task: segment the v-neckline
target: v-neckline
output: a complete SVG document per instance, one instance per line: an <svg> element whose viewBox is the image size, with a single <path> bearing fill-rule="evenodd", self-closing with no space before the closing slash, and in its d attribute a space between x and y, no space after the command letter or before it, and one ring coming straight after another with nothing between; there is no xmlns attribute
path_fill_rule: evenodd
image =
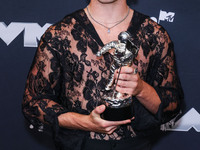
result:
<svg viewBox="0 0 200 150"><path fill-rule="evenodd" d="M101 39L94 26L89 19L85 11L84 10L84 9L79 10L82 12L80 13L84 15L80 17L84 17L85 18L84 21L79 20L81 21L80 22L83 26L84 24L85 29L89 34L93 35L92 37L94 38L99 45L103 47L106 43L103 43L103 41ZM132 23L134 22L135 16L136 11L134 10L131 20L127 29L128 32L129 30L129 32L133 30L132 27L133 29L133 25ZM83 23L86 22L87 22L87 24Z"/></svg>

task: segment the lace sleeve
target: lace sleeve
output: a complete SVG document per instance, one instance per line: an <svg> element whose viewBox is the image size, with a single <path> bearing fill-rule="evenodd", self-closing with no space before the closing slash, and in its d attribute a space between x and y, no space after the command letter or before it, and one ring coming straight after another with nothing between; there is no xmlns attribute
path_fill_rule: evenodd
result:
<svg viewBox="0 0 200 150"><path fill-rule="evenodd" d="M181 85L178 77L177 72L175 61L174 47L166 31L162 28L161 28L158 33L158 43L159 51L153 59L155 59L154 64L155 72L152 72L152 74L153 82L151 83L157 92L161 100L161 103L158 111L156 115L159 121L159 122L164 123L170 120L176 116L180 111L180 105L183 98L183 94Z"/></svg>
<svg viewBox="0 0 200 150"><path fill-rule="evenodd" d="M152 134L154 129L155 130L159 129L161 125L169 121L178 115L180 111L181 102L183 99L183 94L182 89L177 72L175 61L174 49L173 44L167 32L160 26L151 21L145 27L141 33L145 35L145 39L141 46L144 50L144 56L149 59L149 64L147 69L145 73L144 81L151 85L156 91L160 97L161 103L157 112L155 115L148 111L135 97L134 106L135 114L135 118L132 122L132 126L138 133L136 134L143 134L145 135ZM151 50L153 54L151 56L149 50Z"/></svg>
<svg viewBox="0 0 200 150"><path fill-rule="evenodd" d="M57 116L62 113L67 112L67 109L60 105L59 104L60 80L60 75L61 69L59 61L60 53L56 48L60 44L55 36L53 38L54 30L49 29L42 37L34 58L34 60L30 69L27 79L22 106L24 115L32 124L38 128L42 129L43 124L46 123L52 125L57 121Z"/></svg>

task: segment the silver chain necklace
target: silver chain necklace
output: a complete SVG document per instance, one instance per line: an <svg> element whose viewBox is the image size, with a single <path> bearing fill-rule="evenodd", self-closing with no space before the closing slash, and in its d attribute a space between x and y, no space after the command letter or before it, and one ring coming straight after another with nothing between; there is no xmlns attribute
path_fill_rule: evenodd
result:
<svg viewBox="0 0 200 150"><path fill-rule="evenodd" d="M92 20L96 22L98 24L102 26L107 29L107 33L110 33L110 30L124 21L128 16L130 11L130 6L126 15L122 20L118 21L117 22L116 24L110 27L105 26L103 23L101 23L92 17L92 16L89 11L88 7L87 6L87 11Z"/></svg>

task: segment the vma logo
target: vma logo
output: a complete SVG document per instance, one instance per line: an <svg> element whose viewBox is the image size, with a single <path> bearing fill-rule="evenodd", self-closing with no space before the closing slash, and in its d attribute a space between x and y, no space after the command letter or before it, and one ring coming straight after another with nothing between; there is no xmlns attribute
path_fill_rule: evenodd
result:
<svg viewBox="0 0 200 150"><path fill-rule="evenodd" d="M158 19L154 17L151 17L151 19L158 23L160 23L160 21L174 22L172 21L174 21L175 13L176 12L168 12L161 10L160 9L159 18Z"/></svg>
<svg viewBox="0 0 200 150"><path fill-rule="evenodd" d="M190 109L190 110L177 121L176 122L172 121L169 122L161 126L161 130L170 131L188 131L193 128L195 130L198 132L200 132L200 114L193 108Z"/></svg>
<svg viewBox="0 0 200 150"><path fill-rule="evenodd" d="M37 47L38 43L37 39L38 40L40 40L41 37L46 30L51 24L47 23L42 27L37 23L25 23L13 22L11 23L7 26L4 22L0 22L0 39L1 39L8 45L15 39L16 39L17 36L23 32L24 34L24 47Z"/></svg>

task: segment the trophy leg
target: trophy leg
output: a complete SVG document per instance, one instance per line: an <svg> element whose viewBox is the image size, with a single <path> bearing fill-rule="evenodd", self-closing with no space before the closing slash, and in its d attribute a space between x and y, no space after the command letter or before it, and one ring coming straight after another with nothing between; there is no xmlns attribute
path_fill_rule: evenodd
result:
<svg viewBox="0 0 200 150"><path fill-rule="evenodd" d="M110 90L113 85L114 81L114 77L115 67L116 66L112 65L110 70L109 81L109 82L105 88L105 90L108 90L106 91Z"/></svg>

